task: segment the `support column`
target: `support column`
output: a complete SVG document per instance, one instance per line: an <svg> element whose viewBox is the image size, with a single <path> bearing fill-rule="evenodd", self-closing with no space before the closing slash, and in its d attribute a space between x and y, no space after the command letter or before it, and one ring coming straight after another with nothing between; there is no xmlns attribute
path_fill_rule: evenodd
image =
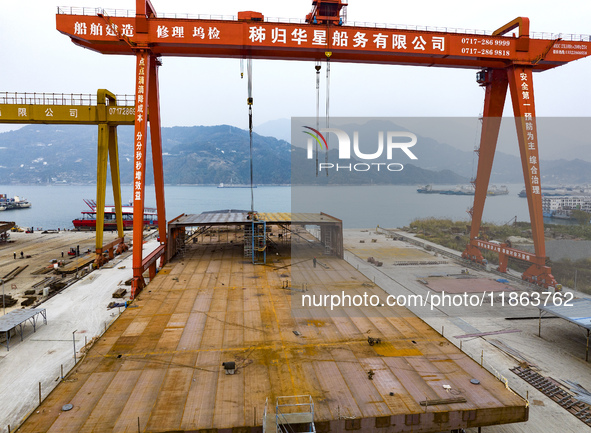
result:
<svg viewBox="0 0 591 433"><path fill-rule="evenodd" d="M135 112L134 149L133 207L133 275L131 293L132 300L144 287L142 259L144 218L145 184L146 141L147 131L147 115L146 102L149 96L150 69L150 55L146 49L139 49L136 54L136 89Z"/></svg>
<svg viewBox="0 0 591 433"><path fill-rule="evenodd" d="M545 266L546 258L542 204L541 183L535 110L532 74L532 66L514 65L508 69L508 75L520 151L531 224L536 257L532 260L533 264L522 276L525 280L547 287L556 284L549 267Z"/></svg>
<svg viewBox="0 0 591 433"><path fill-rule="evenodd" d="M116 125L110 125L108 122L108 114L107 99L112 107L117 105L116 96L112 93L105 89L99 89L97 93L97 112L100 123L99 129L97 174L96 243L96 256L95 265L100 266L108 260L103 256L104 248L108 249L109 259L113 259L113 248L116 242L112 242L105 246L103 245L104 237L104 215L106 188L107 164L107 160L109 160L111 171L111 175L115 209L118 232L118 240L120 243L118 247L119 252L125 250L122 215L117 137L117 132Z"/></svg>
<svg viewBox="0 0 591 433"><path fill-rule="evenodd" d="M160 64L156 57L152 55L150 58L150 70L149 95L148 99L150 127L151 143L154 174L154 178L156 201L160 245L166 245L167 241L167 234L165 204L162 148L159 100L158 67ZM165 264L166 256L164 253L161 257L161 266Z"/></svg>
<svg viewBox="0 0 591 433"><path fill-rule="evenodd" d="M494 158L508 86L507 72L502 69L486 69L485 74L485 97L482 130L479 151L477 175L475 181L475 190L474 203L470 213L472 218L469 243L462 256L467 259L482 263L483 259L482 254L475 244L475 239L478 237Z"/></svg>
<svg viewBox="0 0 591 433"><path fill-rule="evenodd" d="M113 191L114 203L116 214L117 227L118 237L122 239L124 238L124 233L122 211L122 203L120 183L119 157L118 154L117 126L109 126L109 158L111 173L111 178Z"/></svg>
<svg viewBox="0 0 591 433"><path fill-rule="evenodd" d="M500 272L506 273L507 271L508 261L508 257L505 253L499 252L499 265L497 270ZM501 252L506 246L506 244L502 244L501 248Z"/></svg>
<svg viewBox="0 0 591 433"><path fill-rule="evenodd" d="M98 125L98 146L97 169L97 179L96 212L96 241L95 245L97 254L99 254L102 249L103 241L104 219L107 170L107 164L109 144L109 128L106 122Z"/></svg>

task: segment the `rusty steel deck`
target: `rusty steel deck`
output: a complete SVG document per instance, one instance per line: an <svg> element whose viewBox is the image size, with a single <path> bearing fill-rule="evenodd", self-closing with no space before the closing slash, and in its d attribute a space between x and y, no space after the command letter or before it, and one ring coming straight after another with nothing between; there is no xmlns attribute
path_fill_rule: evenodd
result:
<svg viewBox="0 0 591 433"><path fill-rule="evenodd" d="M275 400L277 396L310 395L314 401L316 429L319 433L350 430L392 432L437 432L456 428L526 421L529 413L526 402L408 310L400 307L353 307L332 315L322 307L300 308L294 318L291 307L304 294L375 294L382 297L386 294L342 259L323 257L310 247L308 261L299 255L292 268L289 249L279 251L266 266L256 266L245 260L240 245L192 245L185 257L168 263L142 293L86 355L84 359L25 422L20 432L168 432L261 432L266 399L271 417L275 415ZM226 375L222 362L235 361L237 374ZM367 337L381 338L382 343L370 346ZM66 403L74 405L71 411L61 411ZM421 405L424 400L448 404ZM318 255L320 264L314 268L312 258ZM470 384L471 378L481 381L479 385Z"/></svg>

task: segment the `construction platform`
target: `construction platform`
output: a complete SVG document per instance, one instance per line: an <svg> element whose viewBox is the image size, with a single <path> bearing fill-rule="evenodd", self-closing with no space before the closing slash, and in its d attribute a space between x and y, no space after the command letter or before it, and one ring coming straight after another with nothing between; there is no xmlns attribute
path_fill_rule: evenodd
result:
<svg viewBox="0 0 591 433"><path fill-rule="evenodd" d="M431 432L527 421L529 408L522 398L413 314L403 307L351 307L332 314L326 308L294 305L302 294L327 295L341 293L387 295L342 258L322 256L323 246L300 242L297 262L291 260L291 247L279 245L264 265L254 265L243 257L242 245L224 243L188 245L183 256L168 263L104 335L20 428L20 432L121 432L126 431L236 433L275 432L276 400L282 396L312 396L316 433L343 431L384 432ZM228 374L223 362L235 368L234 374ZM379 343L368 345L368 337L381 339ZM295 306L299 314L291 314Z"/></svg>
<svg viewBox="0 0 591 433"><path fill-rule="evenodd" d="M314 226L318 228L318 238L323 240L326 248L330 249L330 254L342 258L344 253L343 244L343 229L342 220L324 213L287 213L256 213L255 221L265 223L269 228L269 232L272 233L272 227L280 228L283 232L277 234L285 240L291 239L292 231L305 227ZM206 212L199 214L184 214L170 221L168 227L168 258L170 259L183 250L188 240L185 235L188 229L194 228L196 235L203 234L212 228L229 227L239 227L243 229L253 224L253 219L248 211L231 209L225 210Z"/></svg>

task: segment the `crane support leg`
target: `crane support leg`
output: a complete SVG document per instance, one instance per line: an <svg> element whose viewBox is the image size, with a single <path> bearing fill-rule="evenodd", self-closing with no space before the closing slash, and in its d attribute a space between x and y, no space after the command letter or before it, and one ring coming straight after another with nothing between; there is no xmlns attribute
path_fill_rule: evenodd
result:
<svg viewBox="0 0 591 433"><path fill-rule="evenodd" d="M104 250L108 250L108 259L112 259L114 255L114 247L117 247L117 252L122 252L127 248L124 242L122 211L118 154L117 133L116 125L110 125L107 121L107 98L112 106L117 104L115 95L104 89L99 89L97 96L98 113L100 121L98 131L97 185L96 216L96 258L95 263L97 267L103 264L108 260L103 255ZM107 165L108 161L110 163L113 193L118 233L118 238L107 245L103 245L105 197L106 191Z"/></svg>
<svg viewBox="0 0 591 433"><path fill-rule="evenodd" d="M156 199L158 224L159 236L161 245L165 245L166 251L167 235L164 187L163 162L160 121L159 98L158 71L159 62L156 57L151 56L150 63L150 84L148 103L149 107L152 156L153 162L155 191ZM164 266L166 255L162 255L160 266Z"/></svg>
<svg viewBox="0 0 591 433"><path fill-rule="evenodd" d="M102 89L97 92L97 105L103 110L99 110L101 117L101 122L98 129L97 187L96 214L96 258L95 262L96 266L100 266L110 259L114 258L114 247L117 247L117 251L121 252L125 250L123 227L118 154L117 134L116 125L108 125L106 112L107 108L106 103L107 98L112 105L116 105L116 99L114 95L106 90ZM107 163L110 163L113 193L118 233L118 238L107 245L103 245L105 197L106 193ZM104 250L108 250L108 259L103 256Z"/></svg>
<svg viewBox="0 0 591 433"><path fill-rule="evenodd" d="M123 243L124 234L122 211L122 203L120 183L119 157L118 154L117 126L109 126L109 158L111 173L111 177L116 215L118 238L121 238Z"/></svg>
<svg viewBox="0 0 591 433"><path fill-rule="evenodd" d="M136 54L136 86L134 144L133 212L133 274L131 294L132 299L145 287L143 276L142 254L143 246L144 212L145 188L145 171L147 131L147 116L146 101L149 97L150 89L150 63L152 59L146 49L139 49Z"/></svg>
<svg viewBox="0 0 591 433"><path fill-rule="evenodd" d="M481 252L474 242L478 237L494 158L506 96L508 84L507 72L502 69L490 69L486 72L485 85L485 98L481 138L479 150L478 169L475 181L475 192L474 205L470 212L472 218L469 244L464 252L463 257L482 264L484 260Z"/></svg>
<svg viewBox="0 0 591 433"><path fill-rule="evenodd" d="M109 126L105 123L100 123L98 129L98 147L97 170L97 184L96 211L96 250L97 252L102 249L103 241L104 219L107 170L107 165L109 142Z"/></svg>
<svg viewBox="0 0 591 433"><path fill-rule="evenodd" d="M109 160L111 172L111 180L112 184L118 237L113 241L108 249L110 259L114 258L114 253L119 254L128 250L129 246L125 244L122 208L122 204L119 162L117 132L117 127L113 125L109 125ZM101 255L106 247L104 245L101 251Z"/></svg>
<svg viewBox="0 0 591 433"><path fill-rule="evenodd" d="M532 236L535 248L535 257L530 260L533 264L524 272L522 279L547 287L556 283L549 267L545 265L546 259L541 190L541 180L534 98L532 74L532 66L514 65L508 69L509 86L511 92L519 145L532 230Z"/></svg>
<svg viewBox="0 0 591 433"><path fill-rule="evenodd" d="M506 273L509 255L531 263L530 267L523 273L522 278L527 281L545 287L557 284L549 268L546 264L545 245L541 193L541 181L532 75L532 66L514 65L506 69L494 69L485 71L484 83L486 90L483 124L479 153L478 172L475 182L475 192L474 205L470 212L472 217L470 241L461 257L480 263L485 263L480 247L499 253L499 271ZM525 183L535 251L535 255L513 249L504 244L486 242L478 238L480 227L500 126L507 88L511 91L513 107Z"/></svg>

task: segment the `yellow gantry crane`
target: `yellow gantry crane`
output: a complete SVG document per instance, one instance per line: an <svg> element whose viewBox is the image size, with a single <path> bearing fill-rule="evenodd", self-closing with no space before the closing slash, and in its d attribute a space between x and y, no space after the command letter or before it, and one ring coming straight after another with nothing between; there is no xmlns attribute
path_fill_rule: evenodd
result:
<svg viewBox="0 0 591 433"><path fill-rule="evenodd" d="M99 267L107 261L103 253L108 250L108 259L114 258L115 248L118 253L127 249L124 239L117 134L117 125L134 125L135 115L135 97L125 95L119 99L111 92L105 89L99 89L96 96L89 94L25 93L0 92L0 123L17 124L65 124L98 125L97 189L96 206L96 263ZM110 165L118 234L118 238L103 246L104 217L107 170L108 160Z"/></svg>

